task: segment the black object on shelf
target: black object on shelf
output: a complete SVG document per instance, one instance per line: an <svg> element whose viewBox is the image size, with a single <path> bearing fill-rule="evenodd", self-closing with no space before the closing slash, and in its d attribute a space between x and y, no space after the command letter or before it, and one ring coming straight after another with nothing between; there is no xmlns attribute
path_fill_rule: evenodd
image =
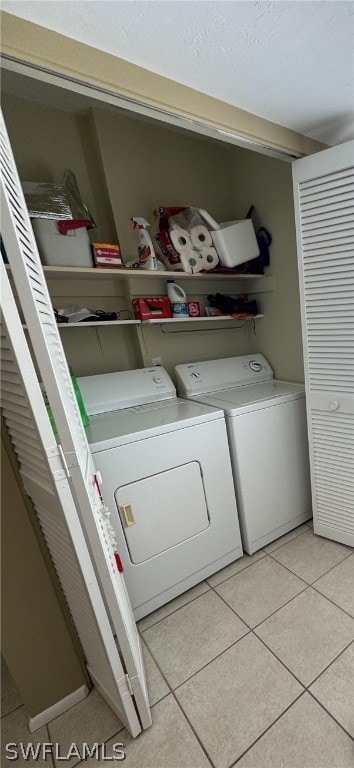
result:
<svg viewBox="0 0 354 768"><path fill-rule="evenodd" d="M265 227L261 226L256 233L257 241L260 253L258 257L247 263L247 273L254 274L263 274L265 267L269 266L270 262L269 247L272 242L272 237L269 231ZM254 211L254 207L252 204L246 215L246 219L251 219Z"/></svg>
<svg viewBox="0 0 354 768"><path fill-rule="evenodd" d="M219 310L222 314L229 315L241 313L252 315L257 315L258 311L257 302L254 300L248 300L247 296L242 295L236 298L218 293L214 295L209 295L207 296L210 306L214 307Z"/></svg>

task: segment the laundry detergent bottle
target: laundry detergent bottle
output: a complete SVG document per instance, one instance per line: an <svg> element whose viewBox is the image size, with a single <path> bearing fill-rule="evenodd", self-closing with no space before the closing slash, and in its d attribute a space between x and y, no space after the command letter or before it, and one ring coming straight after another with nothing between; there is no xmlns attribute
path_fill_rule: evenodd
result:
<svg viewBox="0 0 354 768"><path fill-rule="evenodd" d="M172 317L177 318L185 318L189 316L188 306L186 294L182 288L175 283L174 279L167 279L167 292L169 300L171 307Z"/></svg>

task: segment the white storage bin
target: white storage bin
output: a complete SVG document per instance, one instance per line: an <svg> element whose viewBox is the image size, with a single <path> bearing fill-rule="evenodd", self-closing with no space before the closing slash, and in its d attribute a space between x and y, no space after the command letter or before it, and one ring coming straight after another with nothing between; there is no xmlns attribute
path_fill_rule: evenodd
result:
<svg viewBox="0 0 354 768"><path fill-rule="evenodd" d="M211 235L222 266L231 268L248 261L259 257L259 248L253 225L251 219L246 219L237 221L221 223L220 229L211 231Z"/></svg>
<svg viewBox="0 0 354 768"><path fill-rule="evenodd" d="M87 229L83 227L70 230L64 235L59 232L57 221L50 219L37 219L32 219L32 225L42 263L48 266L79 267L92 267L93 263L89 239Z"/></svg>

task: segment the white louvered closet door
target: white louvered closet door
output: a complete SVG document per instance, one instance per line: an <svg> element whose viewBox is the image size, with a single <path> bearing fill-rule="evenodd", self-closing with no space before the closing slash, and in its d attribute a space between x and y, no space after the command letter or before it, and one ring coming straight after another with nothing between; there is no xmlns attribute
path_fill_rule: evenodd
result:
<svg viewBox="0 0 354 768"><path fill-rule="evenodd" d="M314 519L315 533L354 546L354 141L293 162L293 173L304 356Z"/></svg>
<svg viewBox="0 0 354 768"><path fill-rule="evenodd" d="M2 260L0 264L1 284L1 410L4 422L17 458L20 472L25 489L31 499L55 567L84 652L88 670L101 693L118 716L133 735L137 735L141 729L125 679L125 673L89 553L69 483L50 423L4 265Z"/></svg>
<svg viewBox="0 0 354 768"><path fill-rule="evenodd" d="M103 513L101 500L95 480L96 472L77 404L65 355L62 345L44 275L2 113L0 123L0 137L1 147L0 168L2 227L2 235L15 287L28 330L37 365L49 399L75 497L82 527L86 538L102 594L107 607L127 673L130 692L134 699L143 728L151 725L151 718L140 641L123 577L117 568L114 545L107 516Z"/></svg>

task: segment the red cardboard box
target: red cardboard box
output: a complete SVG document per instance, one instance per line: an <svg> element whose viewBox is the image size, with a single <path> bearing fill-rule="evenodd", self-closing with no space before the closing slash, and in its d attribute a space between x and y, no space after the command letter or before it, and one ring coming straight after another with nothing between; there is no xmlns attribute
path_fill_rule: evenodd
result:
<svg viewBox="0 0 354 768"><path fill-rule="evenodd" d="M167 296L162 297L146 297L133 299L132 304L135 318L141 320L171 318L171 310L169 300Z"/></svg>
<svg viewBox="0 0 354 768"><path fill-rule="evenodd" d="M92 245L92 251L95 265L98 267L115 268L122 268L122 264L121 253L119 245L93 242Z"/></svg>

